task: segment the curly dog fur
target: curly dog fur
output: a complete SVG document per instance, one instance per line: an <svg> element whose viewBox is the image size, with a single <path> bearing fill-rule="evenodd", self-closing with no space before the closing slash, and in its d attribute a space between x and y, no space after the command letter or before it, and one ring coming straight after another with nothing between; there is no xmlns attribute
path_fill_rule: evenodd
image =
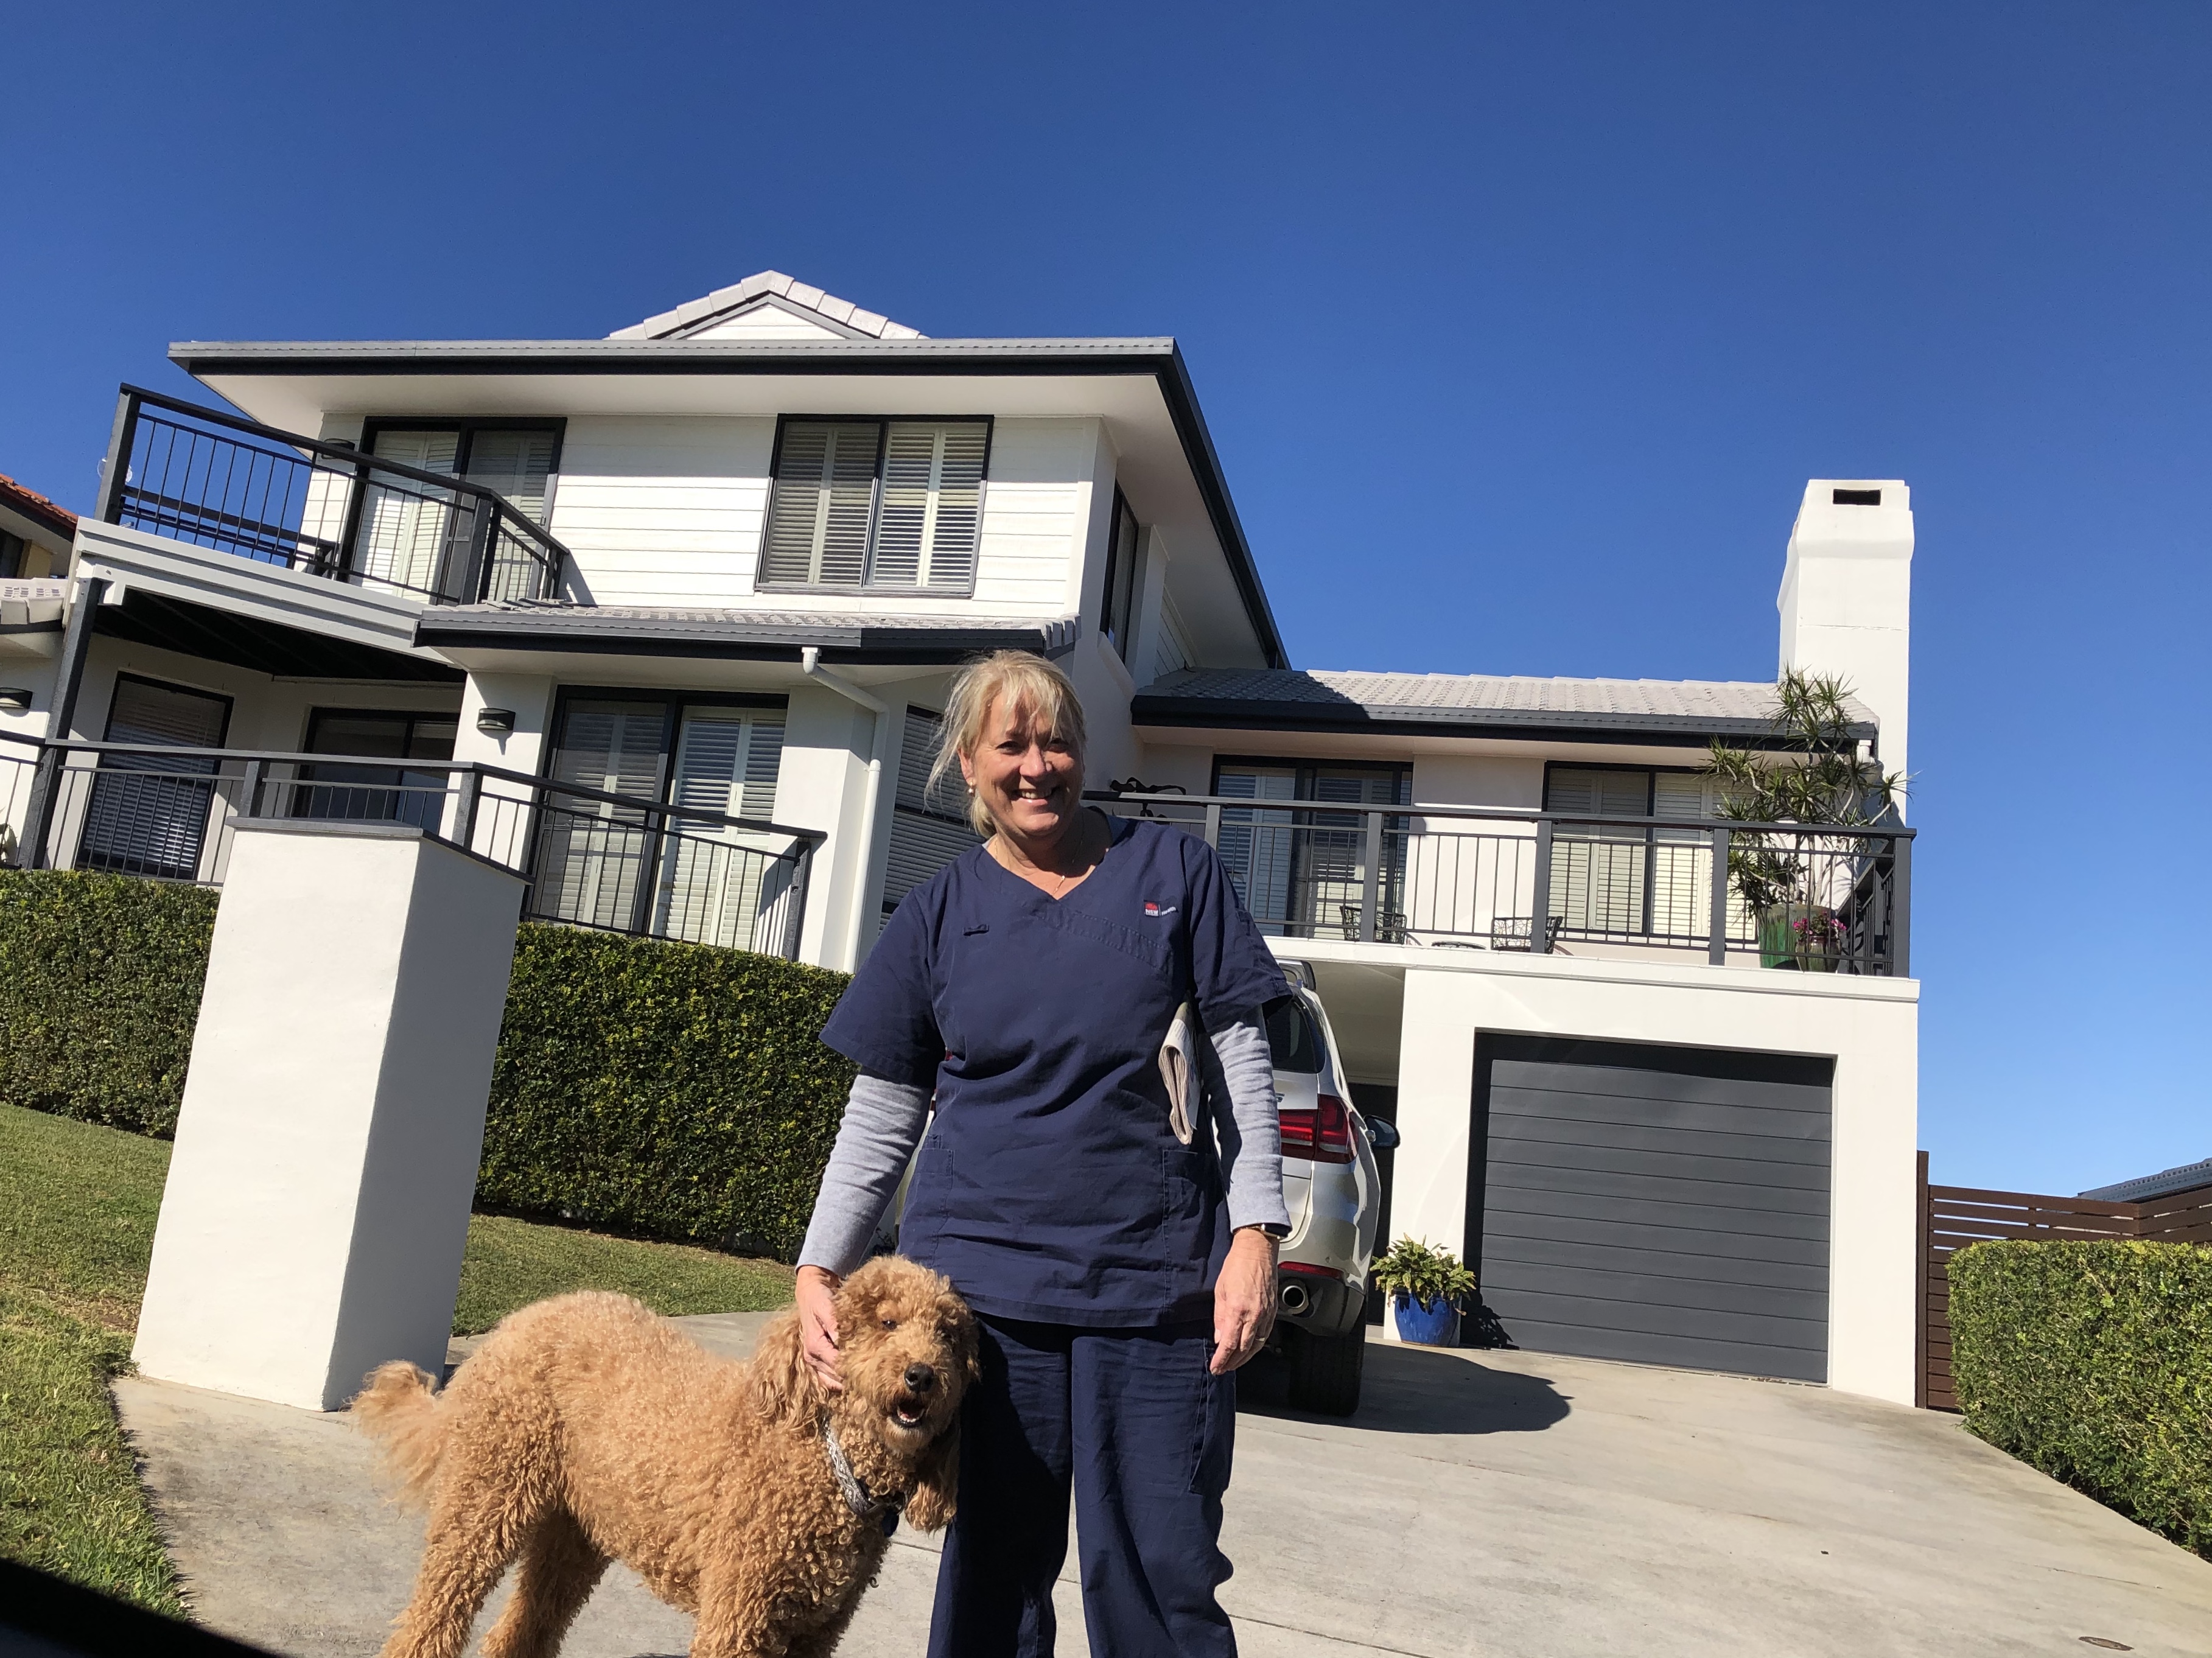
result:
<svg viewBox="0 0 2212 1658"><path fill-rule="evenodd" d="M906 1518L926 1531L947 1523L955 1507L960 1395L978 1372L973 1315L945 1279L908 1260L885 1257L855 1271L835 1299L844 1391L827 1395L804 1367L795 1312L770 1323L749 1364L716 1359L636 1302L615 1294L578 1293L539 1303L505 1319L441 1393L416 1366L394 1362L373 1372L351 1412L380 1440L404 1499L428 1509L428 1542L413 1594L384 1651L386 1658L459 1658L477 1612L510 1564L518 1567L514 1595L483 1643L483 1658L550 1658L611 1559L623 1559L665 1600L696 1616L694 1655L805 1658L833 1651L888 1546L880 1515L856 1515L839 1490L820 1425L832 1422L854 1473L873 1498L904 1497Z"/></svg>

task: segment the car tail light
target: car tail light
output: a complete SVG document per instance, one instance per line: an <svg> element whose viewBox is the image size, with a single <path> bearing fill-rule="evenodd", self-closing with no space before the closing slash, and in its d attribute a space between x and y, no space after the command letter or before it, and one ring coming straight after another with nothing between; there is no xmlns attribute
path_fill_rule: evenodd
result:
<svg viewBox="0 0 2212 1658"><path fill-rule="evenodd" d="M1325 1278L1334 1281L1343 1281L1344 1274L1340 1270L1321 1265L1297 1261L1282 1261L1278 1263L1279 1272Z"/></svg>
<svg viewBox="0 0 2212 1658"><path fill-rule="evenodd" d="M1348 1163L1354 1160L1347 1109L1343 1101L1332 1094L1317 1094L1314 1108L1284 1108L1279 1114L1282 1154L1287 1157L1322 1163Z"/></svg>

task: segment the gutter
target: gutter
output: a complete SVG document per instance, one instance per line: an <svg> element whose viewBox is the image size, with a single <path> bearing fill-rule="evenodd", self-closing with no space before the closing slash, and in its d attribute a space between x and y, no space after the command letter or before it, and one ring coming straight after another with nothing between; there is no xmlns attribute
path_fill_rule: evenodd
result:
<svg viewBox="0 0 2212 1658"><path fill-rule="evenodd" d="M848 971L856 970L866 875L872 861L882 775L891 723L889 706L834 671L820 665L821 648L809 646L800 651L802 673L872 713L872 741L861 816L862 829L855 857L855 880L842 951Z"/></svg>

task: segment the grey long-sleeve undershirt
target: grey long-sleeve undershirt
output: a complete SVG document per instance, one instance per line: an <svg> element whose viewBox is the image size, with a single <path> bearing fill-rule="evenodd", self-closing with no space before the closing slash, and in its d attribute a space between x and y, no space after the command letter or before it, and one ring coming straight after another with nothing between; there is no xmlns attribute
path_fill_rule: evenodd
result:
<svg viewBox="0 0 2212 1658"><path fill-rule="evenodd" d="M863 1072L856 1076L799 1259L842 1277L865 1260L877 1230L927 1125L929 1090ZM1261 1014L1256 1011L1212 1034L1211 1052L1200 1044L1200 1060L1224 1178L1228 1213L1232 1228L1261 1224L1287 1230L1289 1221L1281 1187L1279 1124L1272 1056Z"/></svg>

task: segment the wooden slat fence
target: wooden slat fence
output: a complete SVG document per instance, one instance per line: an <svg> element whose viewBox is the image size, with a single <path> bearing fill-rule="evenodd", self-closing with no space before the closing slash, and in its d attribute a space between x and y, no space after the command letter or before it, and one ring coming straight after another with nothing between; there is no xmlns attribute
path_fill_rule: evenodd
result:
<svg viewBox="0 0 2212 1658"><path fill-rule="evenodd" d="M2138 1204L1929 1185L1926 1153L1920 1154L1920 1254L1923 1264L1918 1335L1921 1376L1918 1403L1928 1408L1954 1411L1960 1408L1952 1385L1948 1263L1950 1254L1972 1242L2001 1237L2043 1241L2116 1237L2212 1245L2212 1185Z"/></svg>

